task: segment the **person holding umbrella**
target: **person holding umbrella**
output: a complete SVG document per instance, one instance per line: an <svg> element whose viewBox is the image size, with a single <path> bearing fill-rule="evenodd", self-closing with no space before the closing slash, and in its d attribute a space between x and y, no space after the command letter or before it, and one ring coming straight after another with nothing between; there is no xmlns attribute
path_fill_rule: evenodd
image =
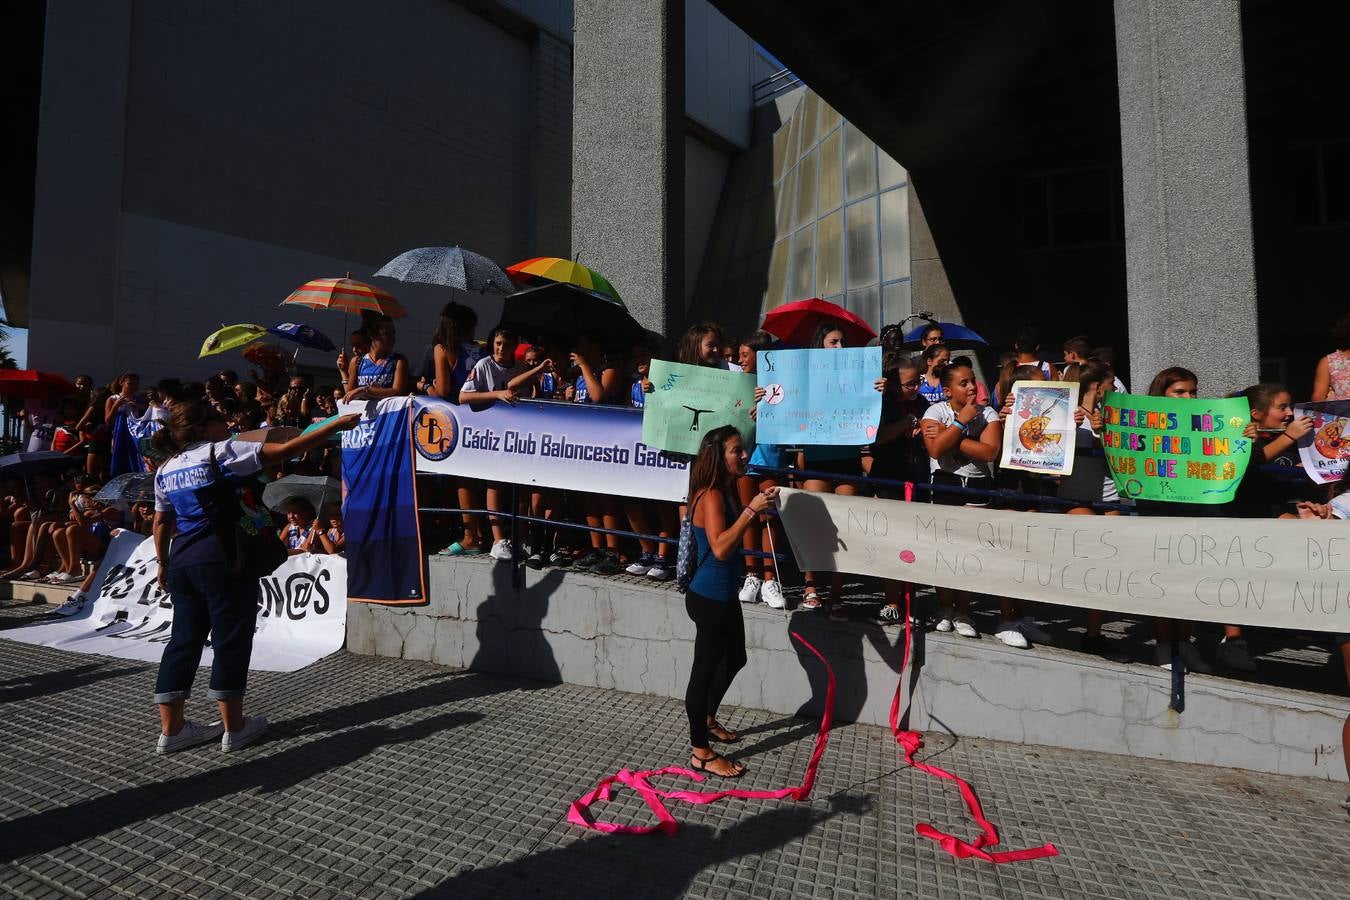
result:
<svg viewBox="0 0 1350 900"><path fill-rule="evenodd" d="M240 558L238 514L242 508L234 486L267 468L322 445L335 433L355 426L358 415L343 416L283 443L261 443L239 439L230 440L225 418L202 397L177 403L164 427L153 438L157 449L168 456L156 472L153 536L161 587L169 593L174 609L171 635L162 657L154 691L162 725L156 752L165 754L220 738L223 752L235 751L254 741L267 727L265 716L244 717L243 703L255 624L259 572L249 571L248 560ZM222 721L207 726L187 720L183 712L209 634L214 653L208 696L218 702ZM254 530L263 536L269 530L254 524Z"/></svg>

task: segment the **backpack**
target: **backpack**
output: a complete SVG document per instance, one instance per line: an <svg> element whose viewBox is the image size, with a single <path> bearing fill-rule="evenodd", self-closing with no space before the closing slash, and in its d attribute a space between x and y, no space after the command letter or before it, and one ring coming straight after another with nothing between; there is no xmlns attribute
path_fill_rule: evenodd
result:
<svg viewBox="0 0 1350 900"><path fill-rule="evenodd" d="M701 559L695 562L695 541L693 531L694 509L705 494L700 494L698 499L689 505L685 516L681 521L677 551L675 581L678 588L683 591L688 589L699 565L706 560L707 553L711 550L710 546Z"/></svg>
<svg viewBox="0 0 1350 900"><path fill-rule="evenodd" d="M255 580L272 573L288 559L288 552L278 535L278 527L267 508L261 504L262 485L255 477L233 481L227 480L216 459L213 446L209 452L214 479L209 489L213 524L226 556L226 566L231 575L240 579Z"/></svg>

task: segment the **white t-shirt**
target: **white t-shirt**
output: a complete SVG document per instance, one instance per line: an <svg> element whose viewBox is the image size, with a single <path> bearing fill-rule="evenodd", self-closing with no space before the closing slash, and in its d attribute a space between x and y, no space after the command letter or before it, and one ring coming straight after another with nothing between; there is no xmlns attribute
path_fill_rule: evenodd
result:
<svg viewBox="0 0 1350 900"><path fill-rule="evenodd" d="M521 363L510 367L503 367L490 356L486 356L476 361L460 392L492 392L506 389L510 381L527 370Z"/></svg>
<svg viewBox="0 0 1350 900"><path fill-rule="evenodd" d="M930 472L942 471L964 477L988 477L990 473L988 464L975 460L954 448L938 459L930 459ZM998 414L991 407L980 407L980 412L967 426L966 438L977 441L987 425L999 421ZM955 413L949 401L940 401L929 406L922 419L936 421L945 426L951 426L955 421Z"/></svg>
<svg viewBox="0 0 1350 900"><path fill-rule="evenodd" d="M61 420L57 410L34 401L24 407L24 418L30 430L27 448L28 452L51 451L56 427Z"/></svg>

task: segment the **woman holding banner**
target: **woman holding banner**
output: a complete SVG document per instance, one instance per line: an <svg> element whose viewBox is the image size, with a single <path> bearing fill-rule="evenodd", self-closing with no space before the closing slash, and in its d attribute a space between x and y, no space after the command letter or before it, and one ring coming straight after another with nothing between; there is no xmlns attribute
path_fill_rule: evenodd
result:
<svg viewBox="0 0 1350 900"><path fill-rule="evenodd" d="M706 433L691 468L688 494L692 524L694 573L686 591L686 611L696 627L694 654L685 701L690 727L692 751L691 768L725 778L741 777L745 765L730 760L710 749L709 737L728 744L739 740L740 735L724 728L716 719L717 710L734 676L746 663L744 621L737 595L746 574L740 547L749 525L776 502L779 489L772 487L755 495L743 508L738 509L737 480L746 473L748 455L740 433L732 426L723 426Z"/></svg>
<svg viewBox="0 0 1350 900"><path fill-rule="evenodd" d="M174 610L171 633L163 654L154 691L162 726L156 752L169 753L220 738L223 752L235 751L254 741L268 726L264 716L244 717L243 701L255 627L258 577L268 573L248 571L238 540L241 506L232 486L266 468L323 445L335 433L355 426L358 415L343 416L284 443L260 443L229 438L225 417L203 398L176 403L164 427L154 437L156 448L168 456L156 473L153 536L161 587L170 594ZM213 660L208 697L217 701L223 722L203 725L184 719L184 710L208 635L212 640ZM254 524L255 531L275 541L275 532Z"/></svg>

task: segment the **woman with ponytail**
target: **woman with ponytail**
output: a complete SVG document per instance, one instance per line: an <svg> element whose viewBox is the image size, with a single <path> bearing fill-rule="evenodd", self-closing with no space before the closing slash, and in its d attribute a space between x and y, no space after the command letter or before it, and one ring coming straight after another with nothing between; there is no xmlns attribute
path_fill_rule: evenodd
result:
<svg viewBox="0 0 1350 900"><path fill-rule="evenodd" d="M223 751L237 750L255 740L268 726L264 716L244 717L243 702L255 626L259 574L240 566L242 553L233 538L239 526L236 501L230 494L236 485L266 468L321 446L335 433L355 426L357 415L343 416L282 444L230 440L225 417L203 397L175 403L163 428L152 437L156 448L167 457L156 472L153 538L161 587L169 593L174 608L171 634L163 653L154 692L162 726L156 752L168 753L220 738ZM217 701L222 721L207 726L184 719L184 709L209 634L214 655L207 697Z"/></svg>

